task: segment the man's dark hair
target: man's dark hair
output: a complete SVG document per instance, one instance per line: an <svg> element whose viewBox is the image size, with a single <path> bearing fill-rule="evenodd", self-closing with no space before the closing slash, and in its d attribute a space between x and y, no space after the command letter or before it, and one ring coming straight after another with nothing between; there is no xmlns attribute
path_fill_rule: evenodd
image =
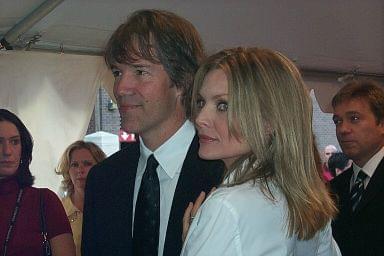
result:
<svg viewBox="0 0 384 256"><path fill-rule="evenodd" d="M0 121L6 121L10 122L15 125L18 131L20 136L21 146L21 156L20 160L19 167L16 174L17 181L20 187L32 186L34 179L30 171L29 166L32 159L33 140L31 135L26 127L20 119L16 115L9 111L5 109L0 109Z"/></svg>
<svg viewBox="0 0 384 256"><path fill-rule="evenodd" d="M107 44L104 57L107 65L111 68L117 63L135 63L140 57L153 63L162 64L174 86L183 90L183 102L188 118L190 115L190 97L194 76L200 63L205 56L202 41L198 33L192 24L183 18L173 13L160 10L140 10L133 13L126 22L120 25L112 35Z"/></svg>
<svg viewBox="0 0 384 256"><path fill-rule="evenodd" d="M366 100L369 105L371 110L376 118L377 123L384 120L384 90L379 84L372 80L352 80L339 90L337 94L333 97L332 102L333 109L334 108L345 101L348 101L354 99L361 99Z"/></svg>

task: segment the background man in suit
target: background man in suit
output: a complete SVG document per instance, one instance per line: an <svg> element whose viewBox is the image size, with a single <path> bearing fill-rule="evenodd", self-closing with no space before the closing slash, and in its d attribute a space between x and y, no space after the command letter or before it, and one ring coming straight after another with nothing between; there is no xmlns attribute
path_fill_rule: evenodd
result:
<svg viewBox="0 0 384 256"><path fill-rule="evenodd" d="M339 246L343 255L383 255L384 251L384 149L384 91L372 81L352 81L341 89L334 97L332 101L334 112L333 119L336 126L336 135L343 152L353 160L353 166L331 181L331 187L338 197L339 213L333 223L333 235Z"/></svg>
<svg viewBox="0 0 384 256"><path fill-rule="evenodd" d="M193 77L204 54L201 40L193 25L184 19L170 12L154 10L142 10L134 13L113 33L106 47L105 58L115 77L114 91L120 112L122 128L128 132L139 134L138 143L132 143L91 170L86 185L82 247L83 255L168 255L179 255L182 247L182 216L189 202L194 202L202 190L208 192L212 187L221 183L223 166L222 162L201 160L198 156L198 141L193 124L188 119L190 112L190 90L193 83Z"/></svg>

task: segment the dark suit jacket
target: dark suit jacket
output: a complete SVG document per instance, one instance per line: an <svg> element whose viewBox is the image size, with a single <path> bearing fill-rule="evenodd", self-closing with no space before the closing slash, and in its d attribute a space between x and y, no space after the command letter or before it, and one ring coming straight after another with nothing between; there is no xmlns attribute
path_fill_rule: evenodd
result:
<svg viewBox="0 0 384 256"><path fill-rule="evenodd" d="M91 169L87 179L83 221L82 256L91 256L104 255L113 256L121 255L128 256L132 255L132 224L133 194L139 155L139 143L129 143L127 147L116 153ZM189 149L181 171L179 179L177 184L170 214L163 252L164 256L180 255L182 244L182 217L189 202L194 202L201 191L209 192L212 187L221 184L224 166L221 161L206 161L198 157L198 139L196 135Z"/></svg>
<svg viewBox="0 0 384 256"><path fill-rule="evenodd" d="M340 248L342 255L351 256L373 256L384 255L384 158L378 166L363 194L360 202L353 213L350 201L350 182L353 172L352 167L341 174L331 181L331 188L338 198L339 214L332 223L333 235Z"/></svg>

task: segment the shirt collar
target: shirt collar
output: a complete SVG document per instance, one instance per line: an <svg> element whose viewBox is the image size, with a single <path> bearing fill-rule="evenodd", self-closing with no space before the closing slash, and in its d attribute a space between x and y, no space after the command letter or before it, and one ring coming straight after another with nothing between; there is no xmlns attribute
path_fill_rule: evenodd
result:
<svg viewBox="0 0 384 256"><path fill-rule="evenodd" d="M165 172L169 178L173 178L177 172L180 172L183 163L188 151L191 142L195 134L195 129L192 123L187 120L180 128L180 129L158 148L153 152L146 147L140 137L140 152L146 161L151 154L153 154L161 167Z"/></svg>
<svg viewBox="0 0 384 256"><path fill-rule="evenodd" d="M384 147L383 147L362 167L360 167L354 163L353 164L354 177L356 178L359 171L362 170L363 170L365 174L369 176L370 179L373 175L376 169L383 158L384 156Z"/></svg>

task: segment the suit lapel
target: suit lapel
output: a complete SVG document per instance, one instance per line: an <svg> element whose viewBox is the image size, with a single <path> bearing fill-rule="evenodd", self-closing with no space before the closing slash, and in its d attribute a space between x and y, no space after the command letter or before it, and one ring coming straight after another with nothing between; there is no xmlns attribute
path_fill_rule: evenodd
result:
<svg viewBox="0 0 384 256"><path fill-rule="evenodd" d="M182 167L174 195L172 205L168 222L163 255L169 255L173 250L174 244L181 239L180 234L180 229L182 226L182 217L185 210L189 202L190 198L194 198L195 195L201 191L196 191L199 186L195 186L194 177L199 175L196 171L198 169L197 158L198 143L196 135L192 142L185 159Z"/></svg>
<svg viewBox="0 0 384 256"><path fill-rule="evenodd" d="M208 192L212 187L220 184L221 180L223 165L222 161L207 161L203 160L198 157L198 150L199 146L198 137L195 135L184 161L175 191L168 223L164 247L163 255L171 256L180 254L180 250L182 246L181 236L182 232L182 219L186 208L189 202L194 202L202 190Z"/></svg>
<svg viewBox="0 0 384 256"><path fill-rule="evenodd" d="M338 176L333 180L331 182L333 189L333 191L337 194L338 198L338 206L340 213L339 215L350 215L352 212L352 207L350 201L350 182L353 172L353 168L351 167Z"/></svg>
<svg viewBox="0 0 384 256"><path fill-rule="evenodd" d="M139 143L132 143L122 150L121 155L117 161L113 161L110 166L111 170L117 170L113 173L121 173L121 175L117 175L111 180L110 197L111 198L110 203L114 206L109 208L112 212L111 216L115 216L114 221L118 220L122 223L116 223L117 227L124 236L125 237L130 239L132 235L132 229L127 227L132 227L133 194L138 161L139 157Z"/></svg>
<svg viewBox="0 0 384 256"><path fill-rule="evenodd" d="M373 200L378 193L379 191L383 190L384 184L384 159L382 159L375 171L374 174L370 180L362 196L361 200L357 206L355 210L355 213L357 213L363 209L369 202Z"/></svg>

